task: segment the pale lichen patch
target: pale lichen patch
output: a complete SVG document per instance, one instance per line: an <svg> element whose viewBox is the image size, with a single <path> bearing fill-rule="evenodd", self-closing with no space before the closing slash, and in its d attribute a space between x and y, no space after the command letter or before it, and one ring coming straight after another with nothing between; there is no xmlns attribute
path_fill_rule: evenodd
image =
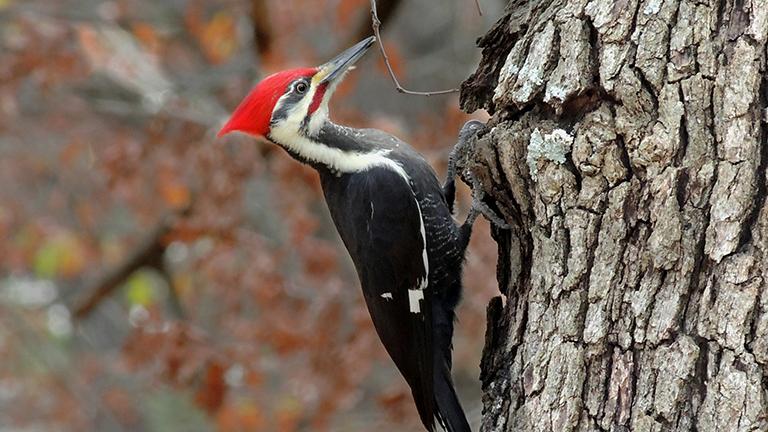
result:
<svg viewBox="0 0 768 432"><path fill-rule="evenodd" d="M566 156L571 150L573 143L574 137L567 132L561 129L556 129L548 134L542 135L541 131L537 128L531 134L527 150L526 161L528 165L532 179L536 179L539 170L538 163L542 160L555 162L561 164L566 163Z"/></svg>
<svg viewBox="0 0 768 432"><path fill-rule="evenodd" d="M663 3L663 0L650 0L646 5L643 11L644 15L653 15L658 14L661 8L661 4Z"/></svg>
<svg viewBox="0 0 768 432"><path fill-rule="evenodd" d="M556 29L553 23L549 22L546 27L532 38L530 48L524 64L520 69L516 81L512 90L512 101L519 106L523 106L532 100L542 89L554 63L554 54L556 45Z"/></svg>

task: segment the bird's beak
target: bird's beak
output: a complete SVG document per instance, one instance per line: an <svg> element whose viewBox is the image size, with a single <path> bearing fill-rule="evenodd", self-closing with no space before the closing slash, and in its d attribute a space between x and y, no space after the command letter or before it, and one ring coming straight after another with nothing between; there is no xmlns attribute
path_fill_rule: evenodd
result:
<svg viewBox="0 0 768 432"><path fill-rule="evenodd" d="M355 62L363 56L374 43L376 39L374 36L371 36L344 51L333 59L318 68L318 72L315 79L319 79L319 84L325 84L334 82L345 74Z"/></svg>

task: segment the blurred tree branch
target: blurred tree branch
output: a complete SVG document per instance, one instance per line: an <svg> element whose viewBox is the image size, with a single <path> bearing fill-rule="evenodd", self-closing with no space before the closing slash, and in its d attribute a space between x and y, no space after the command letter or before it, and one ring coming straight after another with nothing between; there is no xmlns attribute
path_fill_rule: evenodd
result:
<svg viewBox="0 0 768 432"><path fill-rule="evenodd" d="M256 52L259 58L265 58L270 52L273 39L271 23L269 19L269 12L266 0L251 0L251 16L254 34L253 35Z"/></svg>
<svg viewBox="0 0 768 432"><path fill-rule="evenodd" d="M81 320L85 318L104 300L125 282L133 273L142 268L147 267L157 270L168 286L169 294L169 304L171 312L178 318L183 318L184 314L174 284L163 259L167 246L164 239L171 231L179 215L188 212L188 207L178 211L167 212L155 227L141 240L133 251L118 265L101 276L85 290L86 294L75 304L72 316L74 320Z"/></svg>

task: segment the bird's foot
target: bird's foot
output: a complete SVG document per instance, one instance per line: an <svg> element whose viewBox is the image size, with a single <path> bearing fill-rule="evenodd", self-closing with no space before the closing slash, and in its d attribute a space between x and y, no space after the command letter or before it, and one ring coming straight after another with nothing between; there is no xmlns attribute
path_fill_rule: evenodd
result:
<svg viewBox="0 0 768 432"><path fill-rule="evenodd" d="M468 177L471 182L472 198L472 206L465 225L472 217L471 222L472 224L479 214L481 214L493 224L502 229L511 229L511 226L489 206L484 201L486 195L479 180L471 173L468 173Z"/></svg>
<svg viewBox="0 0 768 432"><path fill-rule="evenodd" d="M475 120L470 120L463 125L459 133L458 139L456 144L449 154L446 179L445 183L443 187L444 195L450 211L453 212L455 197L455 179L457 175L457 167L456 169L457 160L462 154L466 152L466 148L471 144L473 137L486 128L482 122Z"/></svg>

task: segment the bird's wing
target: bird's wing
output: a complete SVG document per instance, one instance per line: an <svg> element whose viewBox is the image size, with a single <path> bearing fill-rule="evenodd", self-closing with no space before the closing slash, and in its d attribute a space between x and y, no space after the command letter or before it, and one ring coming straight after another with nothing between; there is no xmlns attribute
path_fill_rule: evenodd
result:
<svg viewBox="0 0 768 432"><path fill-rule="evenodd" d="M369 169L364 173L351 175L348 181L334 193L324 186L329 207L340 234L356 266L367 306L377 332L387 351L410 386L422 421L431 430L434 420L433 342L432 327L432 294L428 289L428 260L423 220L419 205L409 183L395 171L385 167Z"/></svg>

